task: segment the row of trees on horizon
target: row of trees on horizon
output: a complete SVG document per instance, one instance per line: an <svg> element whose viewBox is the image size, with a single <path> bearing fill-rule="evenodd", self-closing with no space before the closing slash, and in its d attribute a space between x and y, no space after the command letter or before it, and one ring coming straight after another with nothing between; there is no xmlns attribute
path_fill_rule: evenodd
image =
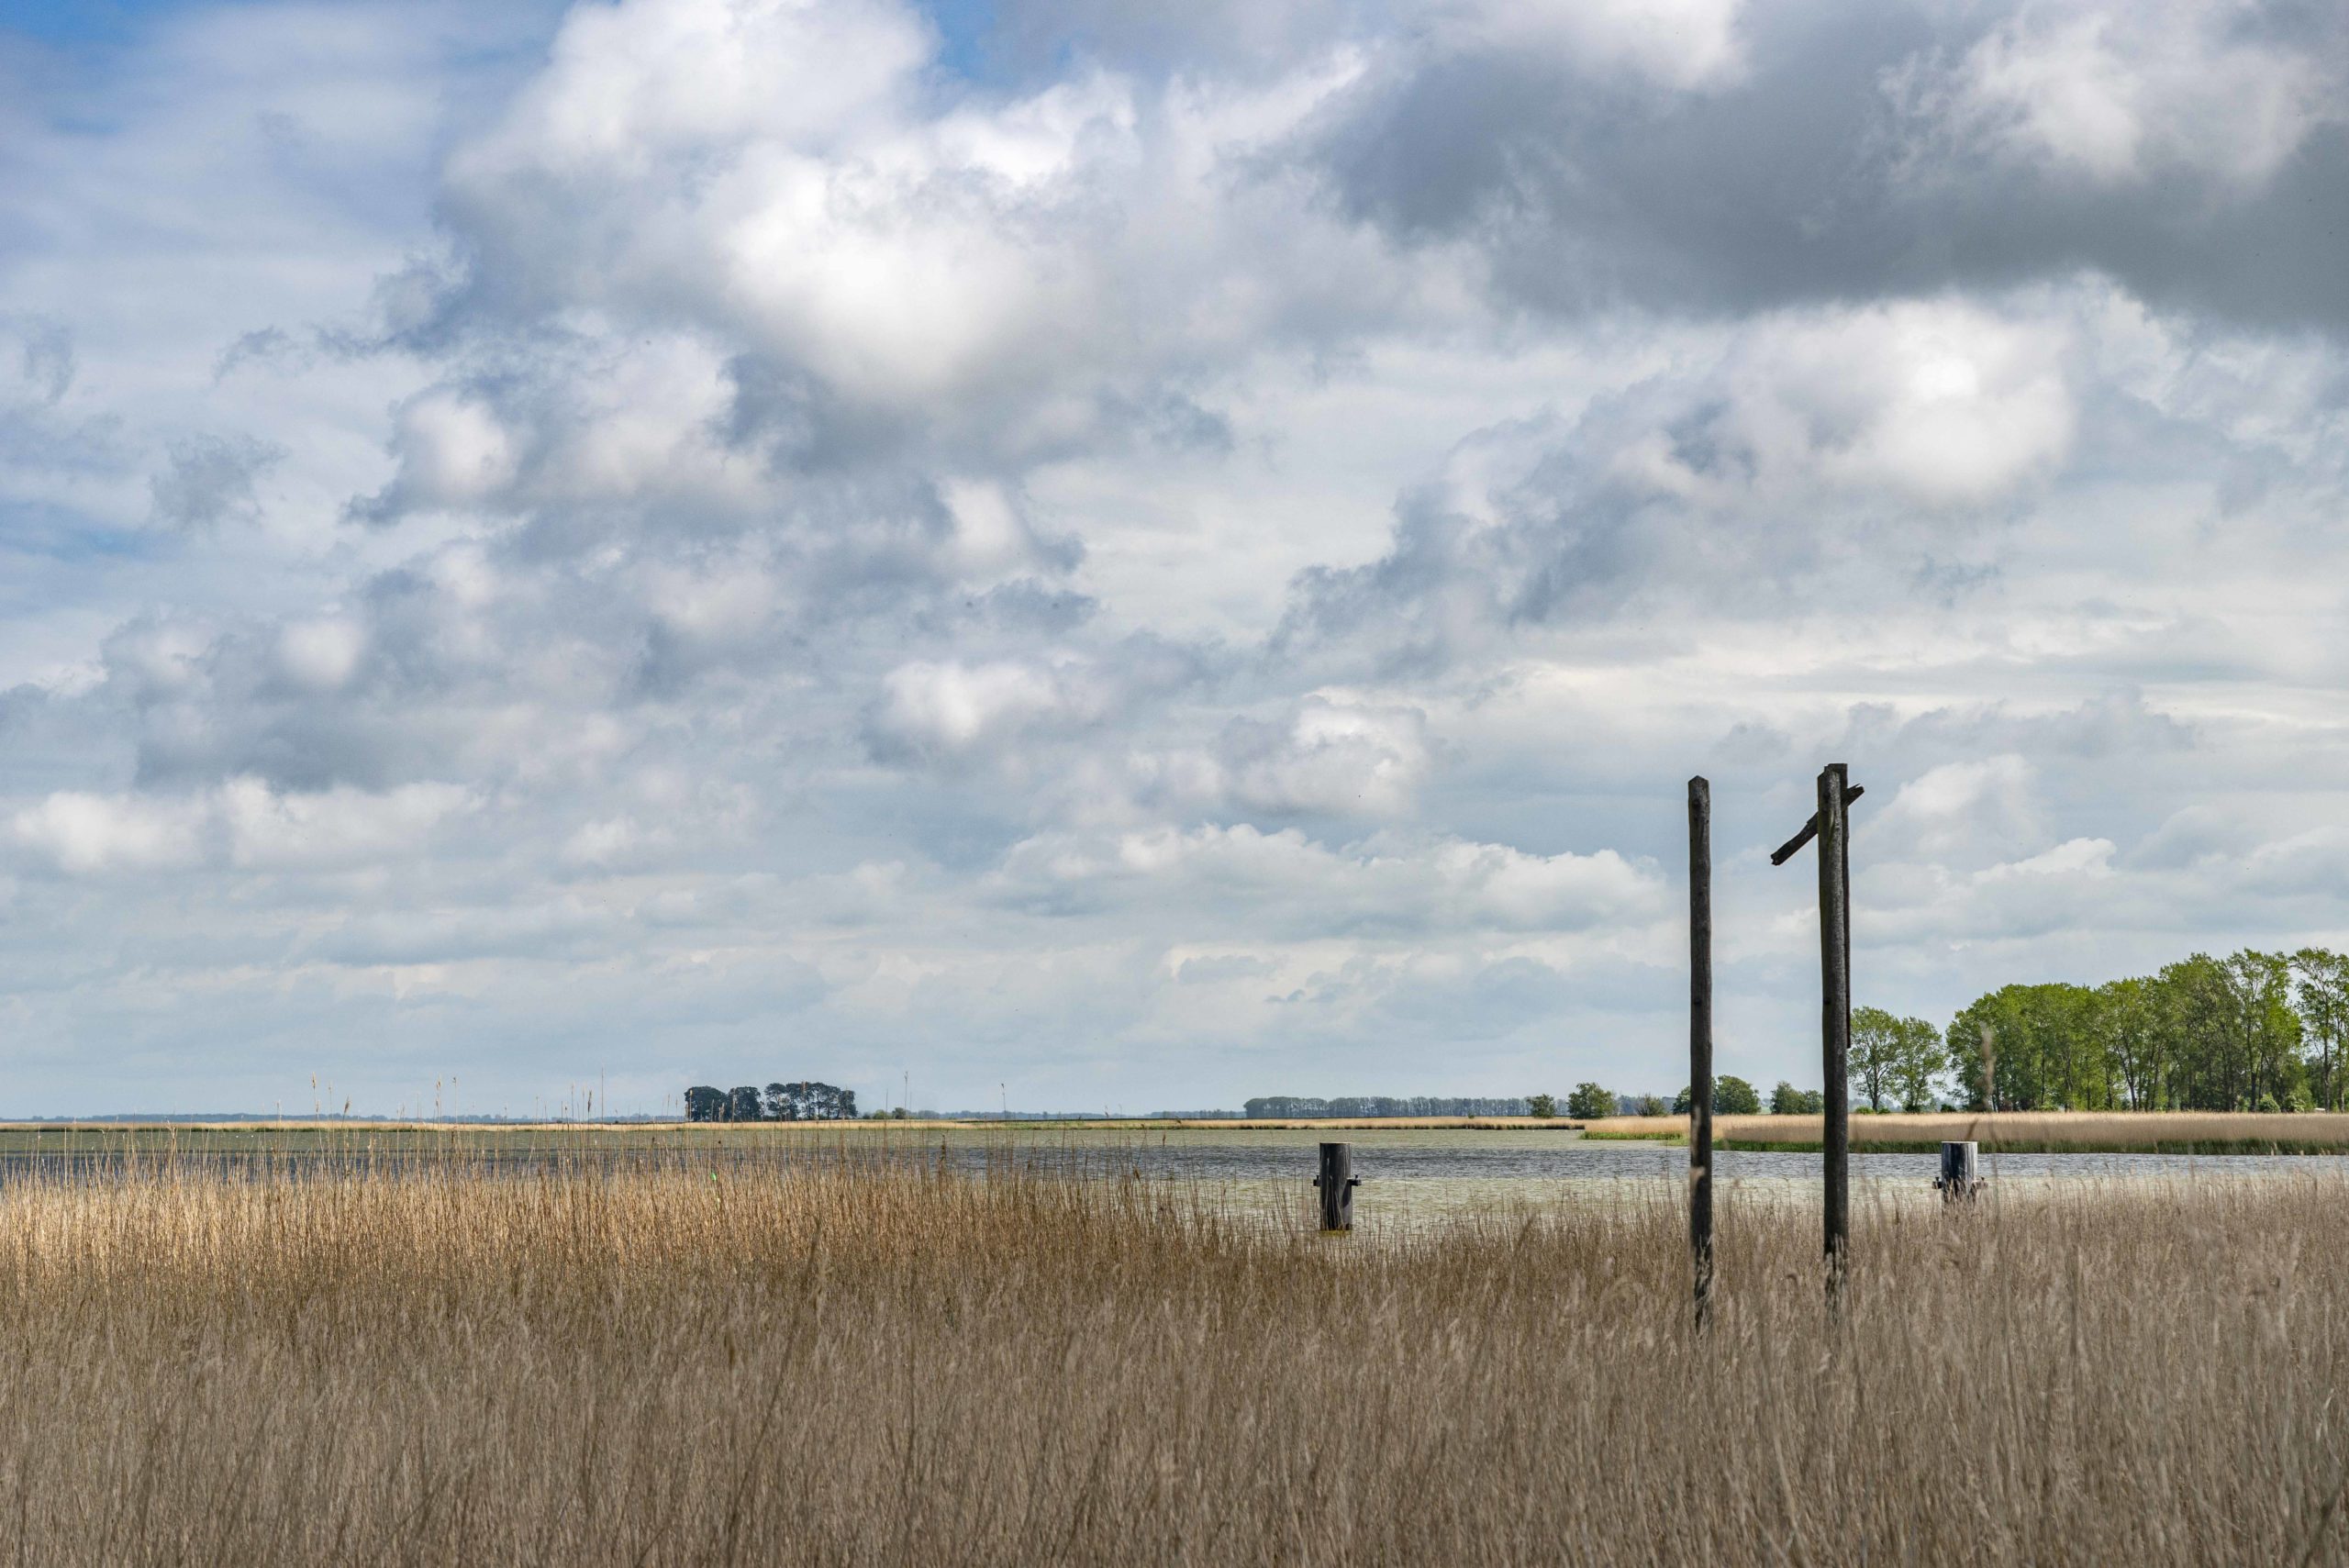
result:
<svg viewBox="0 0 2349 1568"><path fill-rule="evenodd" d="M1533 1096L1475 1097L1472 1096L1342 1096L1325 1098L1312 1096L1272 1095L1249 1098L1243 1105L1243 1116L1252 1119L1335 1118L1470 1117L1540 1115L1531 1108Z"/></svg>
<svg viewBox="0 0 2349 1568"><path fill-rule="evenodd" d="M2009 984L1976 999L1944 1027L1872 1006L1854 1009L1849 1091L1855 1110L2339 1110L2349 1095L2349 955L2311 946L2290 953L2244 950L2222 959L2198 952L2150 974L2092 986L2065 983ZM1686 1085L1670 1102L1656 1095L1620 1095L1587 1081L1565 1095L1486 1096L1259 1096L1246 1100L1242 1115L1253 1119L1559 1115L1584 1121L1619 1115L1686 1115L1692 1098ZM685 1092L689 1121L833 1120L857 1118L854 1092L814 1081L725 1089L698 1084ZM1745 1079L1723 1073L1714 1080L1716 1114L1819 1114L1823 1095L1780 1081L1766 1097Z"/></svg>
<svg viewBox="0 0 2349 1568"><path fill-rule="evenodd" d="M853 1091L816 1081L769 1084L763 1092L753 1085L740 1085L729 1090L710 1085L695 1085L685 1091L684 1103L686 1120L698 1122L780 1120L797 1121L853 1119L858 1116Z"/></svg>
<svg viewBox="0 0 2349 1568"><path fill-rule="evenodd" d="M2151 974L2092 986L2065 983L2009 984L1976 999L1944 1028L1870 1006L1854 1009L1849 1089L1855 1110L2144 1110L2282 1111L2342 1108L2349 1095L2349 956L2312 946L2289 953L2244 950L2222 960L2199 952ZM1741 1078L1715 1079L1716 1114L1756 1114L1761 1096ZM1774 1114L1817 1114L1820 1095L1781 1083L1769 1099ZM1653 1095L1619 1097L1626 1114L1667 1114ZM1691 1095L1685 1086L1668 1114L1687 1114Z"/></svg>
<svg viewBox="0 0 2349 1568"><path fill-rule="evenodd" d="M2121 979L2095 987L2065 984L2009 985L1978 999L1955 1018L1943 1035L1947 1072L1968 1106L2005 1109L2341 1109L2349 1092L2343 1057L2349 1033L2349 956L2313 946L2289 954L2245 950L2221 960L2199 952L2147 976ZM1854 1087L1859 1078L1855 1013Z"/></svg>

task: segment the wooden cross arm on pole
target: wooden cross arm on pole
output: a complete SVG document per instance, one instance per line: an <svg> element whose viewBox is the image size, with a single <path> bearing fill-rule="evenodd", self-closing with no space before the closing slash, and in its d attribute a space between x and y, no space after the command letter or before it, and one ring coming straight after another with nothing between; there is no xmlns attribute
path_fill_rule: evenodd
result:
<svg viewBox="0 0 2349 1568"><path fill-rule="evenodd" d="M1819 817L1815 813L1798 832L1770 856L1772 865L1782 865L1813 839L1819 831ZM1865 786L1848 786L1842 798L1846 806L1863 795Z"/></svg>

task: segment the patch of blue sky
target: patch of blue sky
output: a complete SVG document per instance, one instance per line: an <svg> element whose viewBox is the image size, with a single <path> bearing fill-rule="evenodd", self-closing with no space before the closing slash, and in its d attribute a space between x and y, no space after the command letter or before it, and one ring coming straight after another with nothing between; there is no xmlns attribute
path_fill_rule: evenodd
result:
<svg viewBox="0 0 2349 1568"><path fill-rule="evenodd" d="M136 36L143 27L163 17L202 9L218 0L10 0L0 7L0 32L15 33L61 49L118 43Z"/></svg>
<svg viewBox="0 0 2349 1568"><path fill-rule="evenodd" d="M143 32L172 18L206 10L226 9L250 0L0 0L0 39L12 35L67 54L99 53L135 41ZM930 19L941 40L937 64L948 73L980 83L1002 75L1011 67L998 34L997 0L916 0L917 7ZM544 6L532 1L513 8L532 13L562 11L568 6ZM547 26L552 18L534 17L531 27ZM370 0L346 0L351 4L367 4Z"/></svg>
<svg viewBox="0 0 2349 1568"><path fill-rule="evenodd" d="M923 0L920 8L938 30L941 40L938 64L948 72L973 80L982 80L989 73L991 39L996 19L995 0Z"/></svg>
<svg viewBox="0 0 2349 1568"><path fill-rule="evenodd" d="M122 527L103 523L70 508L46 503L0 500L0 580L29 588L31 582L21 571L28 562L39 562L69 566L95 562L118 562L148 559L178 548L180 540L160 530ZM7 605L7 597L0 597L0 606Z"/></svg>

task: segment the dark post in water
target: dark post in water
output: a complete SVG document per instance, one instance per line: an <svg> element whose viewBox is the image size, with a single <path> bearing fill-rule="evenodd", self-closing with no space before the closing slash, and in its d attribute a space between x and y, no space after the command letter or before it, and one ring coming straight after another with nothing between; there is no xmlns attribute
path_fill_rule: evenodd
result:
<svg viewBox="0 0 2349 1568"><path fill-rule="evenodd" d="M1934 1184L1942 1192L1945 1201L1969 1201L1981 1191L1983 1184L1978 1173L1978 1143L1971 1140L1943 1141L1941 1146L1940 1173Z"/></svg>
<svg viewBox="0 0 2349 1568"><path fill-rule="evenodd" d="M1319 1190L1321 1228L1324 1232L1351 1231L1352 1226L1353 1190L1361 1180L1352 1174L1350 1144L1341 1142L1319 1143L1319 1166L1315 1184Z"/></svg>
<svg viewBox="0 0 2349 1568"><path fill-rule="evenodd" d="M1689 1218L1696 1319L1700 1329L1708 1323L1713 1268L1711 1164L1712 1159L1712 1018L1709 811L1709 783L1699 775L1688 780L1690 999L1689 1070L1690 1098L1689 1162Z"/></svg>

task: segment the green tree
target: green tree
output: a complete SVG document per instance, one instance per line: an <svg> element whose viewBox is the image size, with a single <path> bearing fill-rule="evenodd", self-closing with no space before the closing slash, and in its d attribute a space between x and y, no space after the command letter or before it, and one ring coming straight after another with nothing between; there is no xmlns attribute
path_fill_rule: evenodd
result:
<svg viewBox="0 0 2349 1568"><path fill-rule="evenodd" d="M2329 1110L2340 1109L2343 1101L2343 1060L2344 1044L2349 1044L2349 956L2311 946L2294 954L2290 962L2296 983L2296 999L2306 1034L2317 1049L2309 1064L2312 1104Z"/></svg>
<svg viewBox="0 0 2349 1568"><path fill-rule="evenodd" d="M2276 1108L2287 1104L2303 1088L2306 1073L2302 1020L2291 1006L2290 964L2286 955L2244 950L2230 957L2224 964L2230 1003L2228 1048L2240 1058L2247 1084L2245 1101L2261 1108Z"/></svg>
<svg viewBox="0 0 2349 1568"><path fill-rule="evenodd" d="M1670 1113L1667 1103L1662 1096L1651 1094L1639 1096L1639 1114L1644 1117L1661 1117Z"/></svg>
<svg viewBox="0 0 2349 1568"><path fill-rule="evenodd" d="M1528 1099L1529 1113L1532 1118L1547 1119L1554 1118L1558 1112L1554 1096L1546 1093L1531 1095Z"/></svg>
<svg viewBox="0 0 2349 1568"><path fill-rule="evenodd" d="M1848 1066L1851 1084L1875 1110L1882 1111L1887 1091L1898 1083L1899 1030L1903 1021L1884 1009L1864 1006L1853 1011L1850 1057Z"/></svg>
<svg viewBox="0 0 2349 1568"><path fill-rule="evenodd" d="M765 1119L794 1121L847 1119L856 1117L854 1092L817 1081L806 1081L792 1083L774 1083L764 1086L763 1111Z"/></svg>
<svg viewBox="0 0 2349 1568"><path fill-rule="evenodd" d="M1567 1112L1572 1118L1581 1120L1597 1119L1615 1115L1617 1104L1616 1096L1596 1083L1586 1082L1576 1085L1568 1096Z"/></svg>
<svg viewBox="0 0 2349 1568"><path fill-rule="evenodd" d="M2222 961L2199 952L2165 967L2156 978L2160 1035L2176 1106L2199 1109L2248 1109L2268 1101L2286 1104L2304 1075L2299 1016L2289 1008L2289 962L2284 956L2244 950Z"/></svg>
<svg viewBox="0 0 2349 1568"><path fill-rule="evenodd" d="M1985 1095L1995 1094L1996 1109L2102 1108L2114 1103L2113 1076L2096 1022L2097 994L2081 985L2054 984L2010 984L1976 1000L1954 1019L1946 1034L1946 1049L1970 1105L1979 1109L1990 1103ZM1986 1091L1984 1043L1986 1029L1995 1050L1996 1070Z"/></svg>
<svg viewBox="0 0 2349 1568"><path fill-rule="evenodd" d="M2246 950L2222 961L2200 952L2167 966L2144 984L2149 1047L2161 1106L2197 1109L2245 1109L2266 1103L2288 1104L2308 1092L2301 1016L2291 1009L2291 962L2284 956Z"/></svg>
<svg viewBox="0 0 2349 1568"><path fill-rule="evenodd" d="M1761 1113L1762 1101L1759 1095L1749 1083L1740 1078L1724 1075L1716 1077L1713 1088L1713 1109L1716 1115L1751 1115ZM1682 1116L1689 1114L1693 1106L1693 1095L1690 1087L1685 1084L1670 1103L1669 1114Z"/></svg>
<svg viewBox="0 0 2349 1568"><path fill-rule="evenodd" d="M2132 1109L2158 1109L2169 1103L2157 982L2141 978L2125 978L2098 988L2096 1023L2106 1056L2118 1074L2121 1095Z"/></svg>
<svg viewBox="0 0 2349 1568"><path fill-rule="evenodd" d="M1889 1078L1904 1110L1914 1112L1930 1110L1934 1103L1936 1080L1950 1068L1950 1056L1941 1032L1928 1019L1910 1018L1895 1020L1892 1037L1892 1063Z"/></svg>
<svg viewBox="0 0 2349 1568"><path fill-rule="evenodd" d="M2002 991L1979 998L1954 1017L1945 1033L1945 1051L1959 1081L1960 1093L1969 1109L2007 1109L2014 1104L2015 1082L2008 1049L2009 1025L2017 1040L2022 1037L2011 1001Z"/></svg>
<svg viewBox="0 0 2349 1568"><path fill-rule="evenodd" d="M1823 1092L1798 1089L1787 1081L1782 1080L1774 1087L1769 1103L1770 1115L1815 1115L1823 1113Z"/></svg>
<svg viewBox="0 0 2349 1568"><path fill-rule="evenodd" d="M2164 967L2149 983L2154 1011L2155 1048L2161 1059L2170 1107L2233 1109L2242 1101L2243 1090L2222 1046L2229 1009L2227 979L2218 960L2198 952Z"/></svg>
<svg viewBox="0 0 2349 1568"><path fill-rule="evenodd" d="M2116 980L2094 988L2061 984L2009 985L1978 998L1950 1022L1934 1071L1954 1071L1970 1108L2026 1109L2239 1109L2342 1104L2349 1092L2349 962L2318 948L2289 955L2244 950L2224 959L2199 952L2165 966L2154 976ZM1865 1085L1860 1014L1854 1013L1854 1082ZM1907 1101L1920 1105L1928 1096L1930 1082L1914 1086L1896 1075Z"/></svg>

